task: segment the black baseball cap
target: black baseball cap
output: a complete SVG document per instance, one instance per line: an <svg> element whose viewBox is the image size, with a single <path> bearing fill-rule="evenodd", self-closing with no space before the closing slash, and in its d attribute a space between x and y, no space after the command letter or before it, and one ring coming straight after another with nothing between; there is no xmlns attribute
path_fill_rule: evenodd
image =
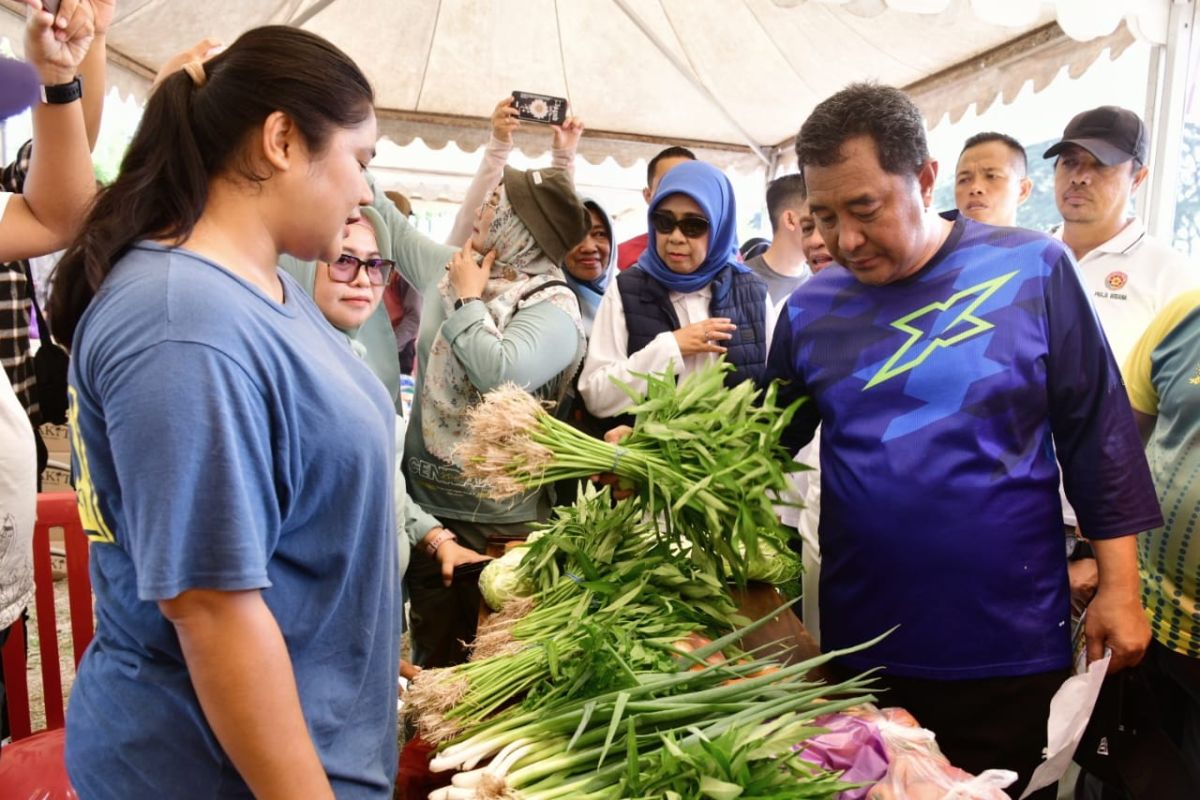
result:
<svg viewBox="0 0 1200 800"><path fill-rule="evenodd" d="M1058 156L1066 146L1073 144L1086 150L1106 167L1136 159L1143 164L1147 161L1148 139L1146 128L1140 117L1132 111L1116 106L1103 106L1079 113L1068 123L1064 131L1062 140L1050 147L1044 154L1044 159Z"/></svg>

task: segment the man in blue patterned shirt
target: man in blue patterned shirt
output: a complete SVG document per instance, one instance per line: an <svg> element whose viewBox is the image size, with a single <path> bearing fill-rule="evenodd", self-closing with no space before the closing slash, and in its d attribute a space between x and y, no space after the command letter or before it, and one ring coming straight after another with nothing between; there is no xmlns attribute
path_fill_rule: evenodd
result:
<svg viewBox="0 0 1200 800"><path fill-rule="evenodd" d="M816 223L836 262L794 293L780 314L766 377L784 379L787 399L808 396L785 436L790 447L800 448L821 424L820 614L825 650L852 646L899 625L881 644L841 661L841 669L857 671L882 665L883 704L904 706L934 732L950 761L971 772L1007 767L1021 776L1010 790L1016 798L1042 756L1050 700L1071 666L1069 597L1058 488L1060 464L1068 495L1086 517L1100 566L1100 587L1086 623L1089 660L1112 648L1114 671L1138 662L1148 642L1147 620L1139 600L1135 534L1162 524L1160 511L1120 376L1067 249L1050 237L1022 229L985 226L959 216L944 218L929 210L938 166L929 156L921 113L903 93L889 87L857 83L819 104L800 130L796 150Z"/></svg>

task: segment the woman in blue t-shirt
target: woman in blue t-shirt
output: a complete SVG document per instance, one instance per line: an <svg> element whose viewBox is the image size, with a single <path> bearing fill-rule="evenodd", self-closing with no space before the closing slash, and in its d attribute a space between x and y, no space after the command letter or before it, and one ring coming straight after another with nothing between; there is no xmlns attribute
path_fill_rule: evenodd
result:
<svg viewBox="0 0 1200 800"><path fill-rule="evenodd" d="M57 268L51 318L59 341L72 341L71 424L81 518L92 540L91 573L96 597L97 633L81 664L67 719L67 771L80 796L91 798L388 798L394 774L400 603L391 483L394 412L387 392L295 281L275 267L281 254L328 262L341 256L345 225L372 196L363 174L377 141L372 88L352 60L325 40L294 28L267 27L249 31L222 53L169 75L153 93L115 182L100 193L83 231Z"/></svg>

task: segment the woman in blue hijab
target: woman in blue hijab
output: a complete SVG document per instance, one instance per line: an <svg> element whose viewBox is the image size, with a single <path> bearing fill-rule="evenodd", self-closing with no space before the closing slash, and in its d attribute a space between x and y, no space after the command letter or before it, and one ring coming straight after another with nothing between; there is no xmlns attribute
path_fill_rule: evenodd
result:
<svg viewBox="0 0 1200 800"><path fill-rule="evenodd" d="M676 166L662 178L648 210L649 246L634 267L620 274L605 293L594 322L587 357L577 386L590 412L601 419L618 415L630 405L630 400L613 379L644 389L645 381L636 374L662 371L672 364L677 375L684 376L723 355L735 368L726 381L731 385L761 376L766 356L766 284L739 261L737 249L736 210L732 187L726 175L708 164L694 160Z"/></svg>

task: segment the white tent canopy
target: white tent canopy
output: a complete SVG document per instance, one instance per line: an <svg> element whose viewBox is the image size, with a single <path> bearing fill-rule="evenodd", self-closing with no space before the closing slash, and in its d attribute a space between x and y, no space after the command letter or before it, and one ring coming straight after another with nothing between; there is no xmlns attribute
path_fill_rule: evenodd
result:
<svg viewBox="0 0 1200 800"><path fill-rule="evenodd" d="M1109 33L1084 43L1073 40L1054 22L1070 20L1075 0L1048 3L1026 0L642 0L207 0L122 0L109 40L116 86L141 98L152 75L166 59L207 35L229 43L247 28L268 23L299 24L328 38L358 59L376 87L383 134L402 145L419 137L435 149L452 140L471 150L486 140L486 119L497 99L515 89L565 96L591 129L580 153L594 163L611 154L626 166L669 141L693 144L718 163L745 168L770 161L817 102L852 80L874 79L911 89L933 123L946 112L958 117L972 102L986 107L1002 92L1010 100L1028 79L1044 85L1065 63L1078 75L1103 49L1121 50L1133 39L1118 13L1105 23L1101 7L1133 6L1129 0L1088 0L1082 34ZM1136 31L1165 25L1148 7L1166 7L1170 0L1144 0L1142 17L1132 16ZM20 0L0 0L5 31L16 42ZM533 136L521 146L531 156L546 140Z"/></svg>
<svg viewBox="0 0 1200 800"><path fill-rule="evenodd" d="M985 108L999 97L1010 102L1028 81L1041 89L1065 66L1078 76L1105 50L1113 57L1137 38L1168 45L1184 30L1189 43L1195 0L202 0L121 0L109 38L112 84L141 99L163 61L206 36L230 43L247 28L270 23L295 24L323 35L355 57L376 87L382 134L401 146L419 138L436 150L451 141L470 151L486 141L489 115L497 99L515 89L566 96L588 126L579 154L594 164L610 156L626 166L652 155L666 142L692 145L707 161L744 171L786 168L796 130L816 103L851 81L872 79L908 89L934 126L946 113L956 120L969 107ZM1172 57L1156 60L1164 84L1179 99L1188 56L1186 45ZM19 43L23 7L20 0L0 0L0 33ZM517 143L527 156L541 155L549 137L526 134Z"/></svg>

